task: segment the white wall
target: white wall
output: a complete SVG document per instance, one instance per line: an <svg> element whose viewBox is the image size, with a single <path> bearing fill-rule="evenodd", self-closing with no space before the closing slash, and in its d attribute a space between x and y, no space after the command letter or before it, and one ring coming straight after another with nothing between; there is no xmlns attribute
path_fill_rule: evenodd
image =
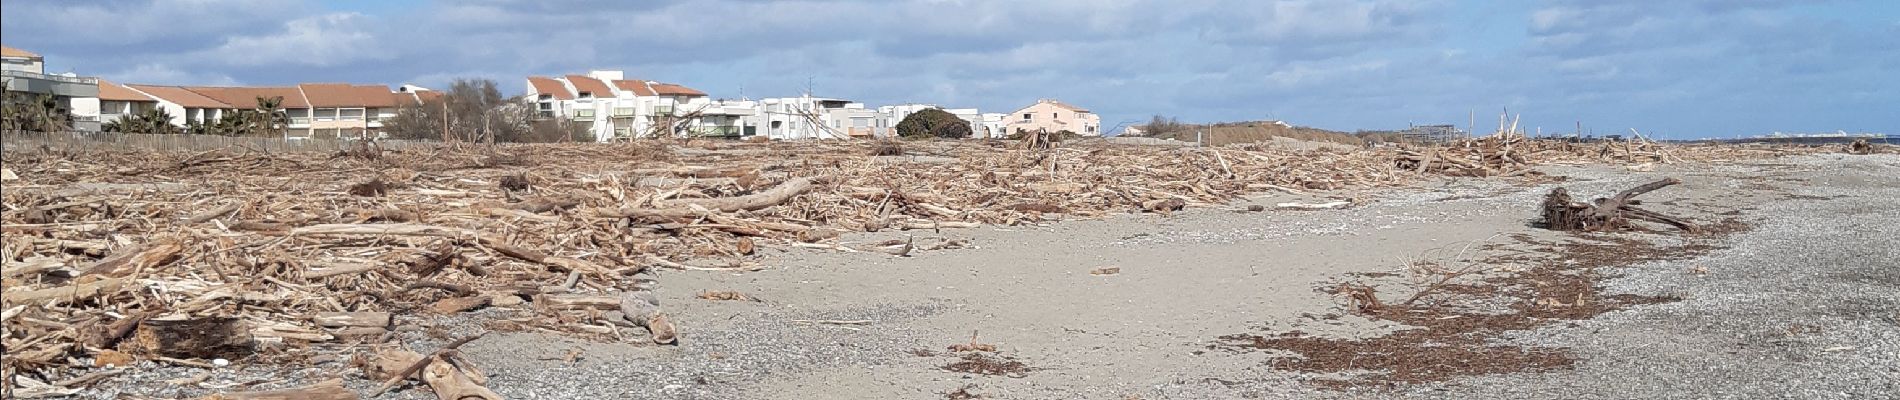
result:
<svg viewBox="0 0 1900 400"><path fill-rule="evenodd" d="M83 116L96 118L100 116L100 100L95 97L75 97L70 99L69 106L71 114L75 116Z"/></svg>

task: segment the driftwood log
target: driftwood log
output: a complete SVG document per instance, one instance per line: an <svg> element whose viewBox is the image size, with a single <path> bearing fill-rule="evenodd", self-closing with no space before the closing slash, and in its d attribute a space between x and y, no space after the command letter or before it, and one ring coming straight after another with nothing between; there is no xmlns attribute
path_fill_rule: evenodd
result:
<svg viewBox="0 0 1900 400"><path fill-rule="evenodd" d="M207 400L355 400L360 398L352 391L345 387L340 379L334 379L307 386L280 390L253 392L243 392L213 395L203 399Z"/></svg>
<svg viewBox="0 0 1900 400"><path fill-rule="evenodd" d="M656 205L663 208L685 208L696 205L712 210L725 212L750 211L763 209L783 203L796 196L812 189L814 185L814 179L810 177L793 178L771 189L749 195L719 198L685 198L655 201Z"/></svg>
<svg viewBox="0 0 1900 400"><path fill-rule="evenodd" d="M1635 207L1639 202L1634 197L1665 187L1681 183L1677 178L1666 178L1662 180L1645 184L1623 191L1610 198L1599 198L1587 204L1573 201L1566 188L1555 188L1548 194L1543 204L1543 222L1548 229L1564 231L1604 231L1634 229L1629 220L1635 219L1671 225L1688 232L1700 232L1699 226L1682 219Z"/></svg>
<svg viewBox="0 0 1900 400"><path fill-rule="evenodd" d="M133 336L140 348L147 353L174 358L234 358L251 353L254 341L252 332L244 322L235 318L208 317L204 318L159 318L147 319L140 324Z"/></svg>
<svg viewBox="0 0 1900 400"><path fill-rule="evenodd" d="M456 351L450 350L436 356L422 372L422 379L436 394L440 400L502 400L502 396L483 386L486 380L478 371L472 370L474 366L450 361L459 358Z"/></svg>
<svg viewBox="0 0 1900 400"><path fill-rule="evenodd" d="M660 344L669 344L676 343L677 337L677 330L660 307L657 297L650 291L631 291L624 293L619 302L619 306L626 319L634 324L648 329L654 342Z"/></svg>

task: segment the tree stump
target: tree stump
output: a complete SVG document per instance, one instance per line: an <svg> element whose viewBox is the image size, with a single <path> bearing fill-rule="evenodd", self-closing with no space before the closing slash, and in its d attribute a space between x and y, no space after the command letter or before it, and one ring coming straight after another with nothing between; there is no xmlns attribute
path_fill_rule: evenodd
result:
<svg viewBox="0 0 1900 400"><path fill-rule="evenodd" d="M1635 207L1639 203L1634 197L1665 187L1681 183L1677 178L1666 178L1662 180L1641 185L1624 191L1611 198L1599 198L1588 204L1573 201L1565 188L1557 188L1547 195L1542 205L1543 223L1548 229L1563 231L1604 231L1634 229L1629 220L1635 219L1671 225L1688 232L1700 232L1699 226L1682 219Z"/></svg>
<svg viewBox="0 0 1900 400"><path fill-rule="evenodd" d="M134 335L136 343L146 352L162 356L178 358L234 358L251 353L253 346L253 337L246 325L236 318L211 317L191 319L149 319L142 322Z"/></svg>

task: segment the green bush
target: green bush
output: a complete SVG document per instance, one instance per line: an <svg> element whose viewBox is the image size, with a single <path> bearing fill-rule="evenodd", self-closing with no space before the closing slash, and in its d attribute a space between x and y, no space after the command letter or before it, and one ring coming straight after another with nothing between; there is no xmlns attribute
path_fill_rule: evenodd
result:
<svg viewBox="0 0 1900 400"><path fill-rule="evenodd" d="M971 136L972 132L969 122L957 117L953 114L939 109L926 109L909 115L897 124L895 128L899 136L910 138L932 137L941 138L966 138Z"/></svg>

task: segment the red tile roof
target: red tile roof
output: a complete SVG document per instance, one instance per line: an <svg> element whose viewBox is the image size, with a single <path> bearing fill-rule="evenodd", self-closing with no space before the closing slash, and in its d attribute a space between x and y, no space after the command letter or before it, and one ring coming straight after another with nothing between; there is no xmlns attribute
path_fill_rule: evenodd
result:
<svg viewBox="0 0 1900 400"><path fill-rule="evenodd" d="M616 80L612 83L621 90L633 92L637 96L656 96L657 94L648 84L646 81L636 80Z"/></svg>
<svg viewBox="0 0 1900 400"><path fill-rule="evenodd" d="M310 108L304 96L297 87L184 87L199 94L239 108L255 108L258 98L282 97L280 108L287 109Z"/></svg>
<svg viewBox="0 0 1900 400"><path fill-rule="evenodd" d="M571 92L559 81L551 78L531 76L527 78L535 95L550 95L554 98L560 100L572 100L576 96Z"/></svg>
<svg viewBox="0 0 1900 400"><path fill-rule="evenodd" d="M663 96L678 96L701 97L706 96L706 93L680 85L654 82L651 85L654 91Z"/></svg>
<svg viewBox="0 0 1900 400"><path fill-rule="evenodd" d="M358 107L371 108L394 107L396 104L387 87L375 85L353 85L341 83L333 83L313 84L307 83L298 85L310 107Z"/></svg>
<svg viewBox="0 0 1900 400"><path fill-rule="evenodd" d="M429 91L420 91L414 92L419 101L426 102L430 102L439 100L443 98L444 94L441 92L431 90Z"/></svg>
<svg viewBox="0 0 1900 400"><path fill-rule="evenodd" d="M414 93L406 92L392 92L390 95L393 101L398 107L406 105L415 105L420 104L420 100Z"/></svg>
<svg viewBox="0 0 1900 400"><path fill-rule="evenodd" d="M151 102L155 102L158 100L151 97L117 84L108 81L104 79L99 79L99 99L109 101Z"/></svg>
<svg viewBox="0 0 1900 400"><path fill-rule="evenodd" d="M162 100L188 108L223 109L233 109L238 108L231 105L199 94L181 87L171 86L141 85L134 84L126 86ZM253 103L244 108L255 107Z"/></svg>
<svg viewBox="0 0 1900 400"><path fill-rule="evenodd" d="M614 97L612 91L606 84L599 80L591 77L580 75L566 75L565 78L576 88L577 92L586 92L597 98L608 97Z"/></svg>
<svg viewBox="0 0 1900 400"><path fill-rule="evenodd" d="M21 58L40 59L41 55L27 51L2 45L0 45L0 56Z"/></svg>

